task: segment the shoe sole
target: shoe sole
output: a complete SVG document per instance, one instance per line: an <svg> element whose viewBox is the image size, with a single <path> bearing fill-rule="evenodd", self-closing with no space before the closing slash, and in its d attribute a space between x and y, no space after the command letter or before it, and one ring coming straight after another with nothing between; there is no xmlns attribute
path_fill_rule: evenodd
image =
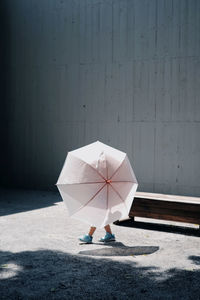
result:
<svg viewBox="0 0 200 300"><path fill-rule="evenodd" d="M92 242L86 242L82 240L78 240L81 242L87 244L92 244Z"/></svg>
<svg viewBox="0 0 200 300"><path fill-rule="evenodd" d="M99 240L99 242L104 242L105 243L109 242L116 241L115 239L111 239L103 241Z"/></svg>

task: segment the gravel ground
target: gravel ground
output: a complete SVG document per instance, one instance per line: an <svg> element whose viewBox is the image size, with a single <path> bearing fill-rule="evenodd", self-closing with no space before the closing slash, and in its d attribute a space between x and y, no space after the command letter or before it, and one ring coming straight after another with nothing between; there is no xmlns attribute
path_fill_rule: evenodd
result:
<svg viewBox="0 0 200 300"><path fill-rule="evenodd" d="M107 244L98 243L98 238L104 235L104 229L97 230L93 239L94 243L89 245L80 244L77 238L88 230L88 225L66 217L66 209L58 192L54 192L19 190L12 190L0 189L1 200L0 215L0 299L124 299L200 299L200 238L198 226L171 222L161 222L137 218L135 223L130 220L111 225L118 241Z"/></svg>

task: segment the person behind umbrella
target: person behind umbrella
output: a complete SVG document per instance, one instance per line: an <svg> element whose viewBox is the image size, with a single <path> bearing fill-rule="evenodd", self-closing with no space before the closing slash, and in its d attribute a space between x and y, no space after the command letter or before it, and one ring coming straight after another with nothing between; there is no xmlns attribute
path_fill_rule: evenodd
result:
<svg viewBox="0 0 200 300"><path fill-rule="evenodd" d="M115 235L113 234L112 233L110 225L106 225L104 228L106 232L105 236L100 239L99 238L99 242L104 242L115 241ZM91 226L89 231L88 234L86 234L81 237L79 237L79 239L81 242L88 243L92 243L93 235L96 229L96 227L92 226Z"/></svg>
<svg viewBox="0 0 200 300"><path fill-rule="evenodd" d="M68 215L76 219L89 223L91 227L88 233L78 239L85 243L91 243L96 228L105 228L106 233L104 237L100 239L101 242L114 241L116 237L112 233L109 224L128 216L138 184L126 153L98 141L85 146L68 152L65 162L56 184L61 195L68 209Z"/></svg>

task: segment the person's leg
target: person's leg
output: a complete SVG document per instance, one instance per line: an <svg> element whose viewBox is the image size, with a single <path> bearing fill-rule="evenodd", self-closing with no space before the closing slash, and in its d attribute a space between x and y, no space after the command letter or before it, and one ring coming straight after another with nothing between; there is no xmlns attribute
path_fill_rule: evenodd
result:
<svg viewBox="0 0 200 300"><path fill-rule="evenodd" d="M110 233L111 235L112 233L110 225L106 225L104 228L106 232Z"/></svg>
<svg viewBox="0 0 200 300"><path fill-rule="evenodd" d="M91 226L88 234L86 234L79 238L80 241L86 243L92 243L93 235L94 231L95 233L96 227L92 226Z"/></svg>
<svg viewBox="0 0 200 300"><path fill-rule="evenodd" d="M96 227L91 226L88 234L91 236L93 236L94 233L96 229Z"/></svg>
<svg viewBox="0 0 200 300"><path fill-rule="evenodd" d="M112 233L110 225L106 225L104 228L106 232L106 235L99 240L100 242L104 242L115 241L115 235L113 234Z"/></svg>

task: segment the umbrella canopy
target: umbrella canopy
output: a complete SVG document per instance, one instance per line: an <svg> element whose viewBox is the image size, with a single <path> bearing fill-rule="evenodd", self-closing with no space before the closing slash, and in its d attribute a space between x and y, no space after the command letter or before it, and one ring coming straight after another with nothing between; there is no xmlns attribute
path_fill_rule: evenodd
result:
<svg viewBox="0 0 200 300"><path fill-rule="evenodd" d="M93 226L102 228L102 227L115 221L128 216L138 184L135 176L127 156L125 152L122 152L98 141L68 153L56 185L68 210L68 214L74 218L81 220Z"/></svg>

